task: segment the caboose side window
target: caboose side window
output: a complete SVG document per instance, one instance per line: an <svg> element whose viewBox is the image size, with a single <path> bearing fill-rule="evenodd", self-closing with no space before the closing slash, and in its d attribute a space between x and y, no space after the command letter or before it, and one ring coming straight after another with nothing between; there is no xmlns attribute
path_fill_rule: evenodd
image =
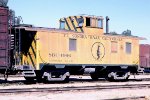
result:
<svg viewBox="0 0 150 100"><path fill-rule="evenodd" d="M97 21L96 18L91 18L91 27L97 27L96 23L97 25Z"/></svg>
<svg viewBox="0 0 150 100"><path fill-rule="evenodd" d="M127 42L126 43L126 52L127 54L131 54L131 43Z"/></svg>
<svg viewBox="0 0 150 100"><path fill-rule="evenodd" d="M98 19L98 28L103 28L103 26L102 19Z"/></svg>
<svg viewBox="0 0 150 100"><path fill-rule="evenodd" d="M117 53L118 49L118 43L115 41L111 41L111 53Z"/></svg>
<svg viewBox="0 0 150 100"><path fill-rule="evenodd" d="M69 39L69 51L76 51L76 39Z"/></svg>
<svg viewBox="0 0 150 100"><path fill-rule="evenodd" d="M60 29L65 29L65 21L60 21Z"/></svg>
<svg viewBox="0 0 150 100"><path fill-rule="evenodd" d="M81 27L83 26L84 20L83 18L78 18L78 26Z"/></svg>
<svg viewBox="0 0 150 100"><path fill-rule="evenodd" d="M91 26L91 19L87 17L86 20L86 26Z"/></svg>

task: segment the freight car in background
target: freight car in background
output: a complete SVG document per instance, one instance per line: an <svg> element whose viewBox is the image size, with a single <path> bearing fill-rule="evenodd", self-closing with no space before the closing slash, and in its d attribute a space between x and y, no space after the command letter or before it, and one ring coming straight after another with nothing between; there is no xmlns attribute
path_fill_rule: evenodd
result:
<svg viewBox="0 0 150 100"><path fill-rule="evenodd" d="M14 70L14 66L15 67L13 63L12 64L13 60L14 54L13 55L14 43L14 36L15 35L11 34L11 29L14 25L15 20L13 19L15 18L14 11L9 9L8 5L7 7L8 0L0 0L0 73L4 74L5 79L7 79L8 75L9 74L13 74L17 72ZM18 19L20 18L15 17Z"/></svg>
<svg viewBox="0 0 150 100"><path fill-rule="evenodd" d="M10 66L10 55L9 40L9 33L8 29L9 27L8 20L9 12L9 8L5 5L7 5L7 1L3 1L1 0L0 3L0 73L5 73Z"/></svg>
<svg viewBox="0 0 150 100"><path fill-rule="evenodd" d="M87 74L91 75L91 78L95 80L102 77L111 80L127 80L131 74L137 73L137 69L139 65L139 42L140 38L136 36L132 36L131 34L110 34L107 28L107 33L104 33L103 27L103 17L99 16L85 16L70 16L66 18L60 18L60 27L59 29L35 27L31 25L21 25L14 27L11 31L15 38L15 39L19 40L15 46L19 48L17 51L16 48L13 49L16 50L15 61L15 66L18 66L23 72L23 76L28 80L32 80L36 79L38 80L59 81L68 80L70 75L80 75ZM106 17L106 22L108 27L108 17Z"/></svg>
<svg viewBox="0 0 150 100"><path fill-rule="evenodd" d="M140 67L143 68L144 68L144 72L149 73L150 73L150 45L148 44L140 44Z"/></svg>

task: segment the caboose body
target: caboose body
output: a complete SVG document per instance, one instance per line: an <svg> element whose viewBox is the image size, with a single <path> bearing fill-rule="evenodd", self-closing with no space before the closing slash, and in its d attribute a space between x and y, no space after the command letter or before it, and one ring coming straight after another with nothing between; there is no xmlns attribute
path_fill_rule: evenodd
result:
<svg viewBox="0 0 150 100"><path fill-rule="evenodd" d="M47 28L43 28L28 26L21 26L15 27L12 32L16 38L17 36L19 40L15 47L18 45L19 49L15 57L15 65L20 66L24 76L27 79L33 79L35 78L39 80L43 79L51 81L64 80L68 80L70 75L77 75L90 74L92 79L97 79L101 77L111 80L116 80L121 79L125 80L129 78L130 73L137 73L137 68L139 64L139 38L135 36L112 34L103 32L103 17L99 16L71 16L67 18L60 18L60 29Z"/></svg>

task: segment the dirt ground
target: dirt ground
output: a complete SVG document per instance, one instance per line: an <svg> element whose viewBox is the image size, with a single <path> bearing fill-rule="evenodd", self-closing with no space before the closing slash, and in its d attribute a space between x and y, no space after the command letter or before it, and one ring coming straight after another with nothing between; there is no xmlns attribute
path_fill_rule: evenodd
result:
<svg viewBox="0 0 150 100"><path fill-rule="evenodd" d="M127 88L106 89L98 90L93 89L89 90L79 90L61 91L50 92L44 91L40 92L36 92L12 93L0 93L0 100L34 100L32 99L37 100L117 100L150 100L150 91L149 87L143 88L139 87L141 88L131 88L125 89ZM41 88L64 87L74 87L81 86L79 87L86 86L98 86L123 85L141 84L145 84L149 85L150 84L150 80L146 80L148 81L137 81L119 82L114 82L98 81L90 82L86 81L82 82L72 82L65 84L56 84L58 83L52 84L42 84L44 83L36 84L32 84L28 85L22 84L0 84L0 91L7 89L14 89L37 88ZM139 75L135 77L138 79L144 78L146 79L150 79L150 75ZM88 76L72 76L72 78L89 79L91 78ZM10 78L7 80L25 80L21 77L16 77L18 78ZM130 79L134 79L134 77L132 75Z"/></svg>

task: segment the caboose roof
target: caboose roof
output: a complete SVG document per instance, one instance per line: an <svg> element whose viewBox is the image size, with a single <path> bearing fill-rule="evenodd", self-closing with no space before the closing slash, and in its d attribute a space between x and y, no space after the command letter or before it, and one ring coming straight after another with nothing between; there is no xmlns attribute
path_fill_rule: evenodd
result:
<svg viewBox="0 0 150 100"><path fill-rule="evenodd" d="M14 27L17 29L22 29L28 31L39 31L44 32L49 31L54 32L67 33L73 33L80 34L84 34L86 33L71 31L73 30L66 30L55 28L39 27L28 27L24 26L26 27L22 26L24 27L20 26L18 27ZM146 40L146 38L137 36L129 35L115 34L104 33L104 36L116 36L130 38L137 38L141 40ZM92 34L95 35L99 35L97 34Z"/></svg>

